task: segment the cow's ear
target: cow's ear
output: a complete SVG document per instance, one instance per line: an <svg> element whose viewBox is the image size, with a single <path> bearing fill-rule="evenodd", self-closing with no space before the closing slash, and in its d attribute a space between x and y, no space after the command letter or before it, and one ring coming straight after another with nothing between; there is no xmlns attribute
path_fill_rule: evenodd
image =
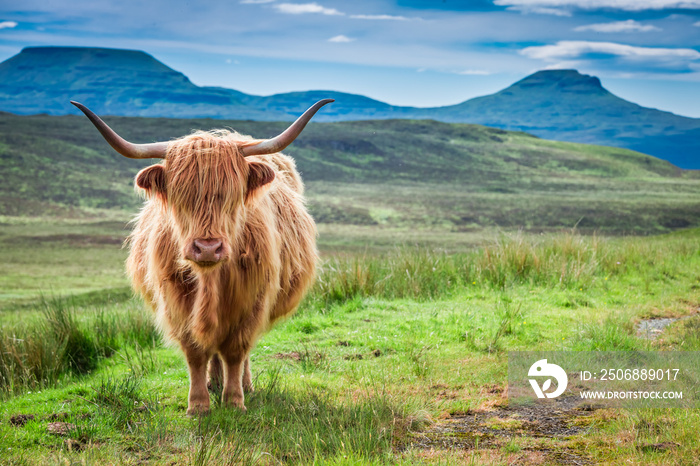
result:
<svg viewBox="0 0 700 466"><path fill-rule="evenodd" d="M149 196L156 195L164 197L166 192L166 186L164 166L159 164L148 167L139 172L136 177L136 186L145 190Z"/></svg>
<svg viewBox="0 0 700 466"><path fill-rule="evenodd" d="M268 184L274 180L275 176L274 170L267 164L259 162L248 162L249 169L248 186L246 200L260 191L260 188Z"/></svg>

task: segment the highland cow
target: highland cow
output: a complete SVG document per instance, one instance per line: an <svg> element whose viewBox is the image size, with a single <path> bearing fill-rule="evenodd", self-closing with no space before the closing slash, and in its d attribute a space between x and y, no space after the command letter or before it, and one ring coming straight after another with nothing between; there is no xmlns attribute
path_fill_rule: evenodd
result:
<svg viewBox="0 0 700 466"><path fill-rule="evenodd" d="M164 162L142 169L136 177L136 186L145 191L147 199L128 241L130 252L127 262L127 270L134 288L154 310L157 324L168 339L178 342L185 355L190 375L187 415L208 412L210 405L206 371L209 365L209 382L223 384L222 402L245 410L243 390L253 390L249 354L259 336L277 320L292 313L314 280L317 258L315 223L305 208L302 182L293 160L280 152L294 140L317 111L332 99L317 102L285 131L273 139L260 141L229 131L198 132L174 141L145 144L133 144L123 139L83 105L73 102L92 122L116 151L129 158L163 158Z"/></svg>

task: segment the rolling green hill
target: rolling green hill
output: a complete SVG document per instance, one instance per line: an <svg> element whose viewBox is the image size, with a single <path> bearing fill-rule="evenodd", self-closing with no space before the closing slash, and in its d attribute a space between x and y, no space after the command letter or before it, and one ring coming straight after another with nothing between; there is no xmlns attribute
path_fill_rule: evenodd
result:
<svg viewBox="0 0 700 466"><path fill-rule="evenodd" d="M249 95L232 89L195 86L187 77L141 51L72 47L29 47L0 65L0 110L20 114L46 113L55 115L76 114L77 110L68 104L71 99L80 101L99 114L131 116L185 118L229 118L263 121L291 121L316 101L327 97L337 101L318 115L315 121L346 121L372 119L433 119L438 121L480 124L508 130L524 131L549 139L621 147L641 151L669 161L683 168L700 168L700 120L640 106L615 96L605 89L598 78L580 74L574 70L552 70L540 71L495 94L476 98L451 106L431 108L397 107L364 96L332 91L307 91L264 96Z"/></svg>
<svg viewBox="0 0 700 466"><path fill-rule="evenodd" d="M541 230L571 227L615 233L653 233L700 225L700 178L697 172L681 170L667 162L630 150L543 140L527 134L474 125L442 123L428 120L384 120L311 124L287 152L295 158L306 182L312 210L319 223L350 226L370 233L433 229L457 234L485 227L520 228ZM121 215L135 213L141 201L132 191L133 175L150 161L134 161L115 154L85 117L72 116L21 116L0 113L0 209L0 214L11 216L45 215L67 217ZM105 120L123 136L135 142L166 140L187 134L193 129L227 127L262 138L275 135L286 127L285 123L237 121L110 117Z"/></svg>

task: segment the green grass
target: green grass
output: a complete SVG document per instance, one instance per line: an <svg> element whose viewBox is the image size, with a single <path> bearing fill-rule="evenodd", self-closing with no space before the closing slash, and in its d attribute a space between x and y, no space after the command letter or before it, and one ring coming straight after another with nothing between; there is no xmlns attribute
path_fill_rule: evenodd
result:
<svg viewBox="0 0 700 466"><path fill-rule="evenodd" d="M700 350L697 316L677 322L655 343L636 338L633 323L644 317L694 315L700 303L700 230L689 230L668 235L642 238L584 237L572 232L553 235L499 234L475 249L450 254L423 246L326 255L317 283L296 316L279 325L261 339L251 356L256 392L246 395L247 414L224 408L212 394L213 412L209 417L186 419L187 369L178 350L154 341L149 312L136 300L107 291L18 303L3 311L2 352L0 371L12 383L4 385L0 424L0 461L4 464L88 463L207 464L383 464L462 463L466 464L555 463L567 455L607 464L690 464L698 457L700 418L698 410L597 410L590 416L569 420L587 426L580 434L561 439L514 434L500 444L485 440L469 449L419 447L423 431L439 425L443 419L507 404L503 391L507 381L507 350ZM76 426L63 436L48 434L50 422L67 422ZM679 444L666 454L643 450L643 446L665 442ZM491 427L514 433L523 421L504 420ZM19 428L8 421L16 414L32 414L35 418ZM121 260L102 261L102 268L122 270ZM57 351L48 366L40 356L48 350ZM54 246L54 254L75 249L72 245ZM84 248L99 257L100 245Z"/></svg>
<svg viewBox="0 0 700 466"><path fill-rule="evenodd" d="M56 385L62 381L64 375L80 375L90 373L97 368L101 360L109 357L126 345L134 346L140 350L143 346L152 346L160 339L151 321L142 311L141 306L131 301L123 310L99 308L78 311L72 299L56 298L49 300L41 298L35 317L26 312L22 323L3 328L0 332L0 396L10 396L30 389L34 390Z"/></svg>
<svg viewBox="0 0 700 466"><path fill-rule="evenodd" d="M0 189L0 432L0 464L399 464L550 464L571 461L611 464L690 464L700 456L700 416L698 410L597 411L565 421L586 428L570 437L537 436L522 430L528 422L506 415L507 350L700 350L700 229L700 185L697 173L627 150L540 140L528 135L476 126L398 120L311 125L289 151L295 158L306 182L310 209L319 224L322 263L317 281L295 316L262 337L252 355L256 392L246 396L247 414L223 408L212 394L212 415L194 420L184 417L189 379L181 353L156 337L150 313L132 293L124 273L126 223L141 203L131 189L134 174L144 164L115 155L84 118L0 115L0 176L6 181ZM282 123L120 118L107 118L120 133L139 143L189 134L190 129L227 126L264 138L284 128ZM505 418L480 427L508 433L497 439L477 435L468 448L424 447L428 432L459 416L489 409ZM680 317L655 343L638 338L634 326L641 318ZM74 425L61 436L47 432L52 421ZM644 446L665 442L678 443L665 453ZM9 422L18 414L35 416L21 427Z"/></svg>
<svg viewBox="0 0 700 466"><path fill-rule="evenodd" d="M339 256L325 262L311 298L321 300L326 305L334 301L344 301L349 297L364 297L432 299L451 295L475 285L498 289L507 289L517 285L537 287L541 286L573 291L594 286L606 286L608 279L619 276L644 277L648 274L665 274L678 273L694 277L693 272L680 269L658 271L661 263L667 264L671 257L698 257L697 242L687 240L687 236L652 238L627 238L618 240L583 236L573 233L533 236L520 233L508 234L502 233L494 240L486 243L478 250L466 253L453 253L435 252L426 248L399 248L376 259L377 255Z"/></svg>
<svg viewBox="0 0 700 466"><path fill-rule="evenodd" d="M124 300L130 296L122 265L127 253L120 247L128 232L125 219L78 220L33 218L29 217L14 218L0 217L0 253L4 259L0 262L0 309L7 308L8 304L16 305L33 300L40 294L48 296L55 294L82 294L90 291L105 295L104 289L111 289L110 300L119 294ZM94 301L98 297L92 296L89 300Z"/></svg>

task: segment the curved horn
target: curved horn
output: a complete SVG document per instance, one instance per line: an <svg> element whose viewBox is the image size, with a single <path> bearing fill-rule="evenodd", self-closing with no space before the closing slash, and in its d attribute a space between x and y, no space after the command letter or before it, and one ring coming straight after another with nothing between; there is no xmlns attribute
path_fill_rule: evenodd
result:
<svg viewBox="0 0 700 466"><path fill-rule="evenodd" d="M334 99L325 99L318 102L311 107L281 134L271 139L265 140L253 145L241 148L244 156L261 155L276 153L281 151L291 144L299 135L307 124L319 109L325 105L334 101Z"/></svg>
<svg viewBox="0 0 700 466"><path fill-rule="evenodd" d="M126 157L134 159L161 158L165 158L166 152L168 146L168 142L161 142L145 144L134 144L127 141L122 138L115 132L94 113L83 105L72 100L71 103L83 112L94 125L106 140L117 152Z"/></svg>

